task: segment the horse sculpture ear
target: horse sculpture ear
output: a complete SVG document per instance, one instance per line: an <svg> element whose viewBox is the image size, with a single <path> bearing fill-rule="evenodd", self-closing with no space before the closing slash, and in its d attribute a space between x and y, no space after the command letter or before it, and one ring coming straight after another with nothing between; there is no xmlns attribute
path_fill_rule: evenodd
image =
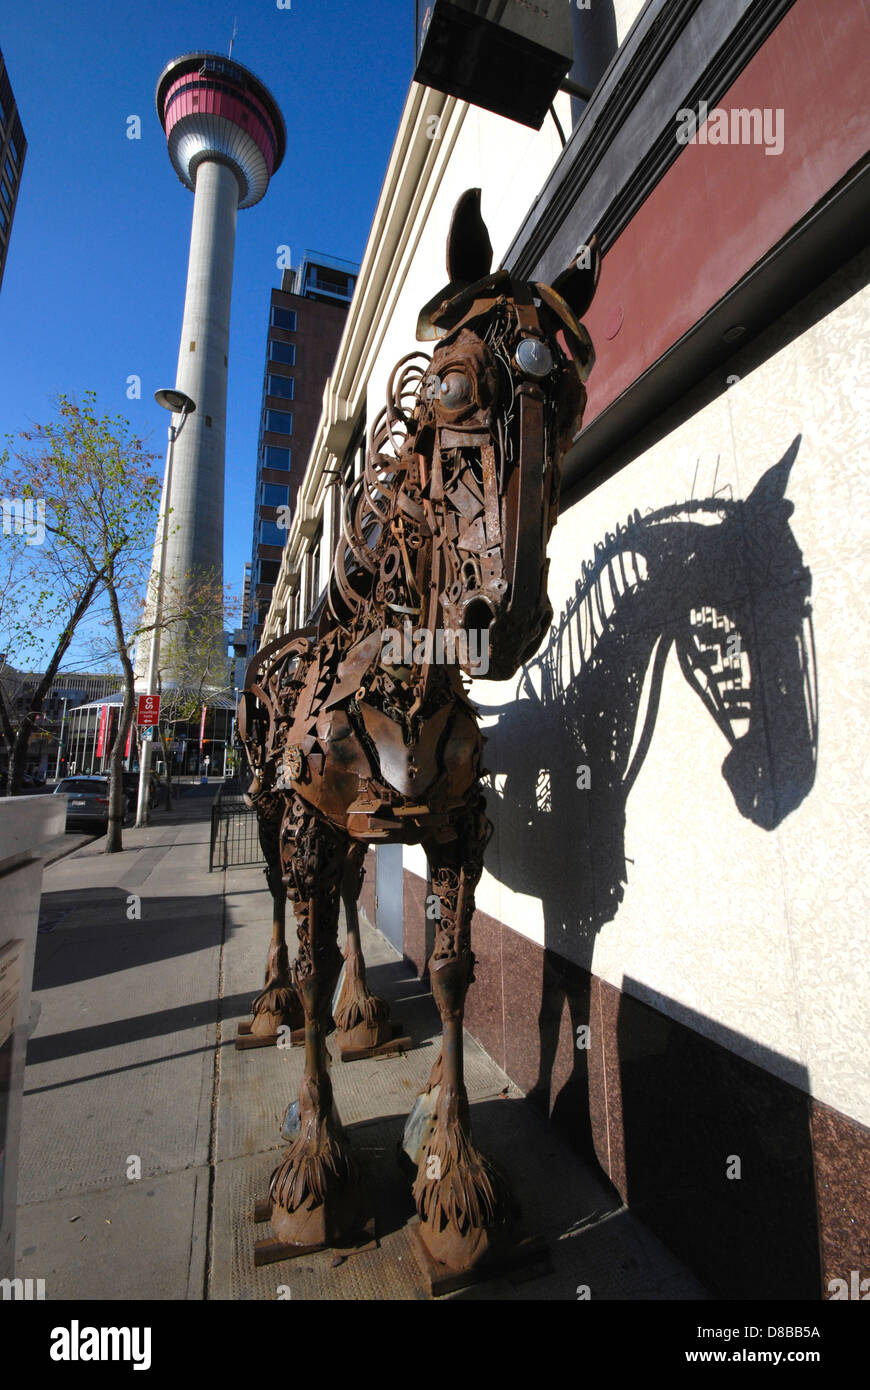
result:
<svg viewBox="0 0 870 1390"><path fill-rule="evenodd" d="M467 189L459 199L453 211L447 242L447 271L450 282L463 282L470 285L488 275L492 264L493 251L488 232L481 213L481 189Z"/></svg>
<svg viewBox="0 0 870 1390"><path fill-rule="evenodd" d="M553 281L552 288L566 301L578 320L581 320L591 304L595 294L600 274L601 258L597 237L593 235L589 242L580 248L568 267Z"/></svg>

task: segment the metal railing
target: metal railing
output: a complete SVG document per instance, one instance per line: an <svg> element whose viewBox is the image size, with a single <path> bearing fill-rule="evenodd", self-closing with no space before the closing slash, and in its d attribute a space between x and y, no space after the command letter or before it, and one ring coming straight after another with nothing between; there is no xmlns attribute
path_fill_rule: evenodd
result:
<svg viewBox="0 0 870 1390"><path fill-rule="evenodd" d="M245 804L238 781L234 780L222 784L212 805L209 862L209 873L215 868L223 869L241 866L254 865L264 862L259 840L256 813Z"/></svg>

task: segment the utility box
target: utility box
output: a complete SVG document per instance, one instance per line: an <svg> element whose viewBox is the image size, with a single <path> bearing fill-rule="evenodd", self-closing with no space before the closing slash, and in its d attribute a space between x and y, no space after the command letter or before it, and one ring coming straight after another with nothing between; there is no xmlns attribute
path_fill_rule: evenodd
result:
<svg viewBox="0 0 870 1390"><path fill-rule="evenodd" d="M416 0L417 65L413 76L416 81L539 130L553 101L573 62L572 19L571 0Z"/></svg>

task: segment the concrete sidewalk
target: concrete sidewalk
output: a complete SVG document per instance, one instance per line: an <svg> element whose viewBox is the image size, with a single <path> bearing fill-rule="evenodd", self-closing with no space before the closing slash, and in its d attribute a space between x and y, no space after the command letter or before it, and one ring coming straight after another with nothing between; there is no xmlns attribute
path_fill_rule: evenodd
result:
<svg viewBox="0 0 870 1390"><path fill-rule="evenodd" d="M369 927L364 933L371 985L391 1001L394 1016L415 1039L415 1050L394 1059L333 1065L335 1096L374 1203L380 1247L337 1262L331 1252L254 1269L253 1244L269 1232L252 1221L253 1202L264 1195L282 1144L277 1131L286 1105L298 1093L302 1049L234 1050L236 1029L261 983L272 909L260 866L208 874L208 812L215 788L195 787L147 830L125 832L125 852L105 857L98 840L46 870L34 996L37 1015L28 1053L18 1214L18 1275L46 1280L46 1298L276 1299L282 1285L293 1299L421 1299L428 1296L408 1224L414 1214L409 1181L394 1159L404 1120L438 1053L439 1021L432 1000L385 939ZM502 1278L451 1296L461 1299L572 1299L585 1284L594 1299L703 1299L704 1291L523 1100L484 1051L468 1038L466 1076L477 1142L507 1169L523 1201L523 1229L549 1239L553 1273L524 1282Z"/></svg>

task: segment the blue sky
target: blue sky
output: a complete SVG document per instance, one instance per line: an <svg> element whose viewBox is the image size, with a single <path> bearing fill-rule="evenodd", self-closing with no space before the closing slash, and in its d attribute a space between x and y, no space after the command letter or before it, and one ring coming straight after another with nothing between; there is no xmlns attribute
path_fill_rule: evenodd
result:
<svg viewBox="0 0 870 1390"><path fill-rule="evenodd" d="M29 145L0 300L0 437L49 417L54 393L96 391L101 414L123 414L162 456L167 416L152 402L154 389L174 382L183 303L193 198L172 171L153 100L157 76L174 55L201 49L226 53L236 15L238 28L233 56L264 80L284 113L288 134L287 155L262 203L239 214L235 258L227 430L225 581L239 586L250 554L259 409L270 289L280 282L275 248L289 243L295 263L306 247L360 261L413 69L414 0L292 0L292 10L279 9L275 0L45 0L3 7L0 41ZM142 378L142 400L127 400L126 379L134 373ZM126 139L127 116L141 116L142 140Z"/></svg>

